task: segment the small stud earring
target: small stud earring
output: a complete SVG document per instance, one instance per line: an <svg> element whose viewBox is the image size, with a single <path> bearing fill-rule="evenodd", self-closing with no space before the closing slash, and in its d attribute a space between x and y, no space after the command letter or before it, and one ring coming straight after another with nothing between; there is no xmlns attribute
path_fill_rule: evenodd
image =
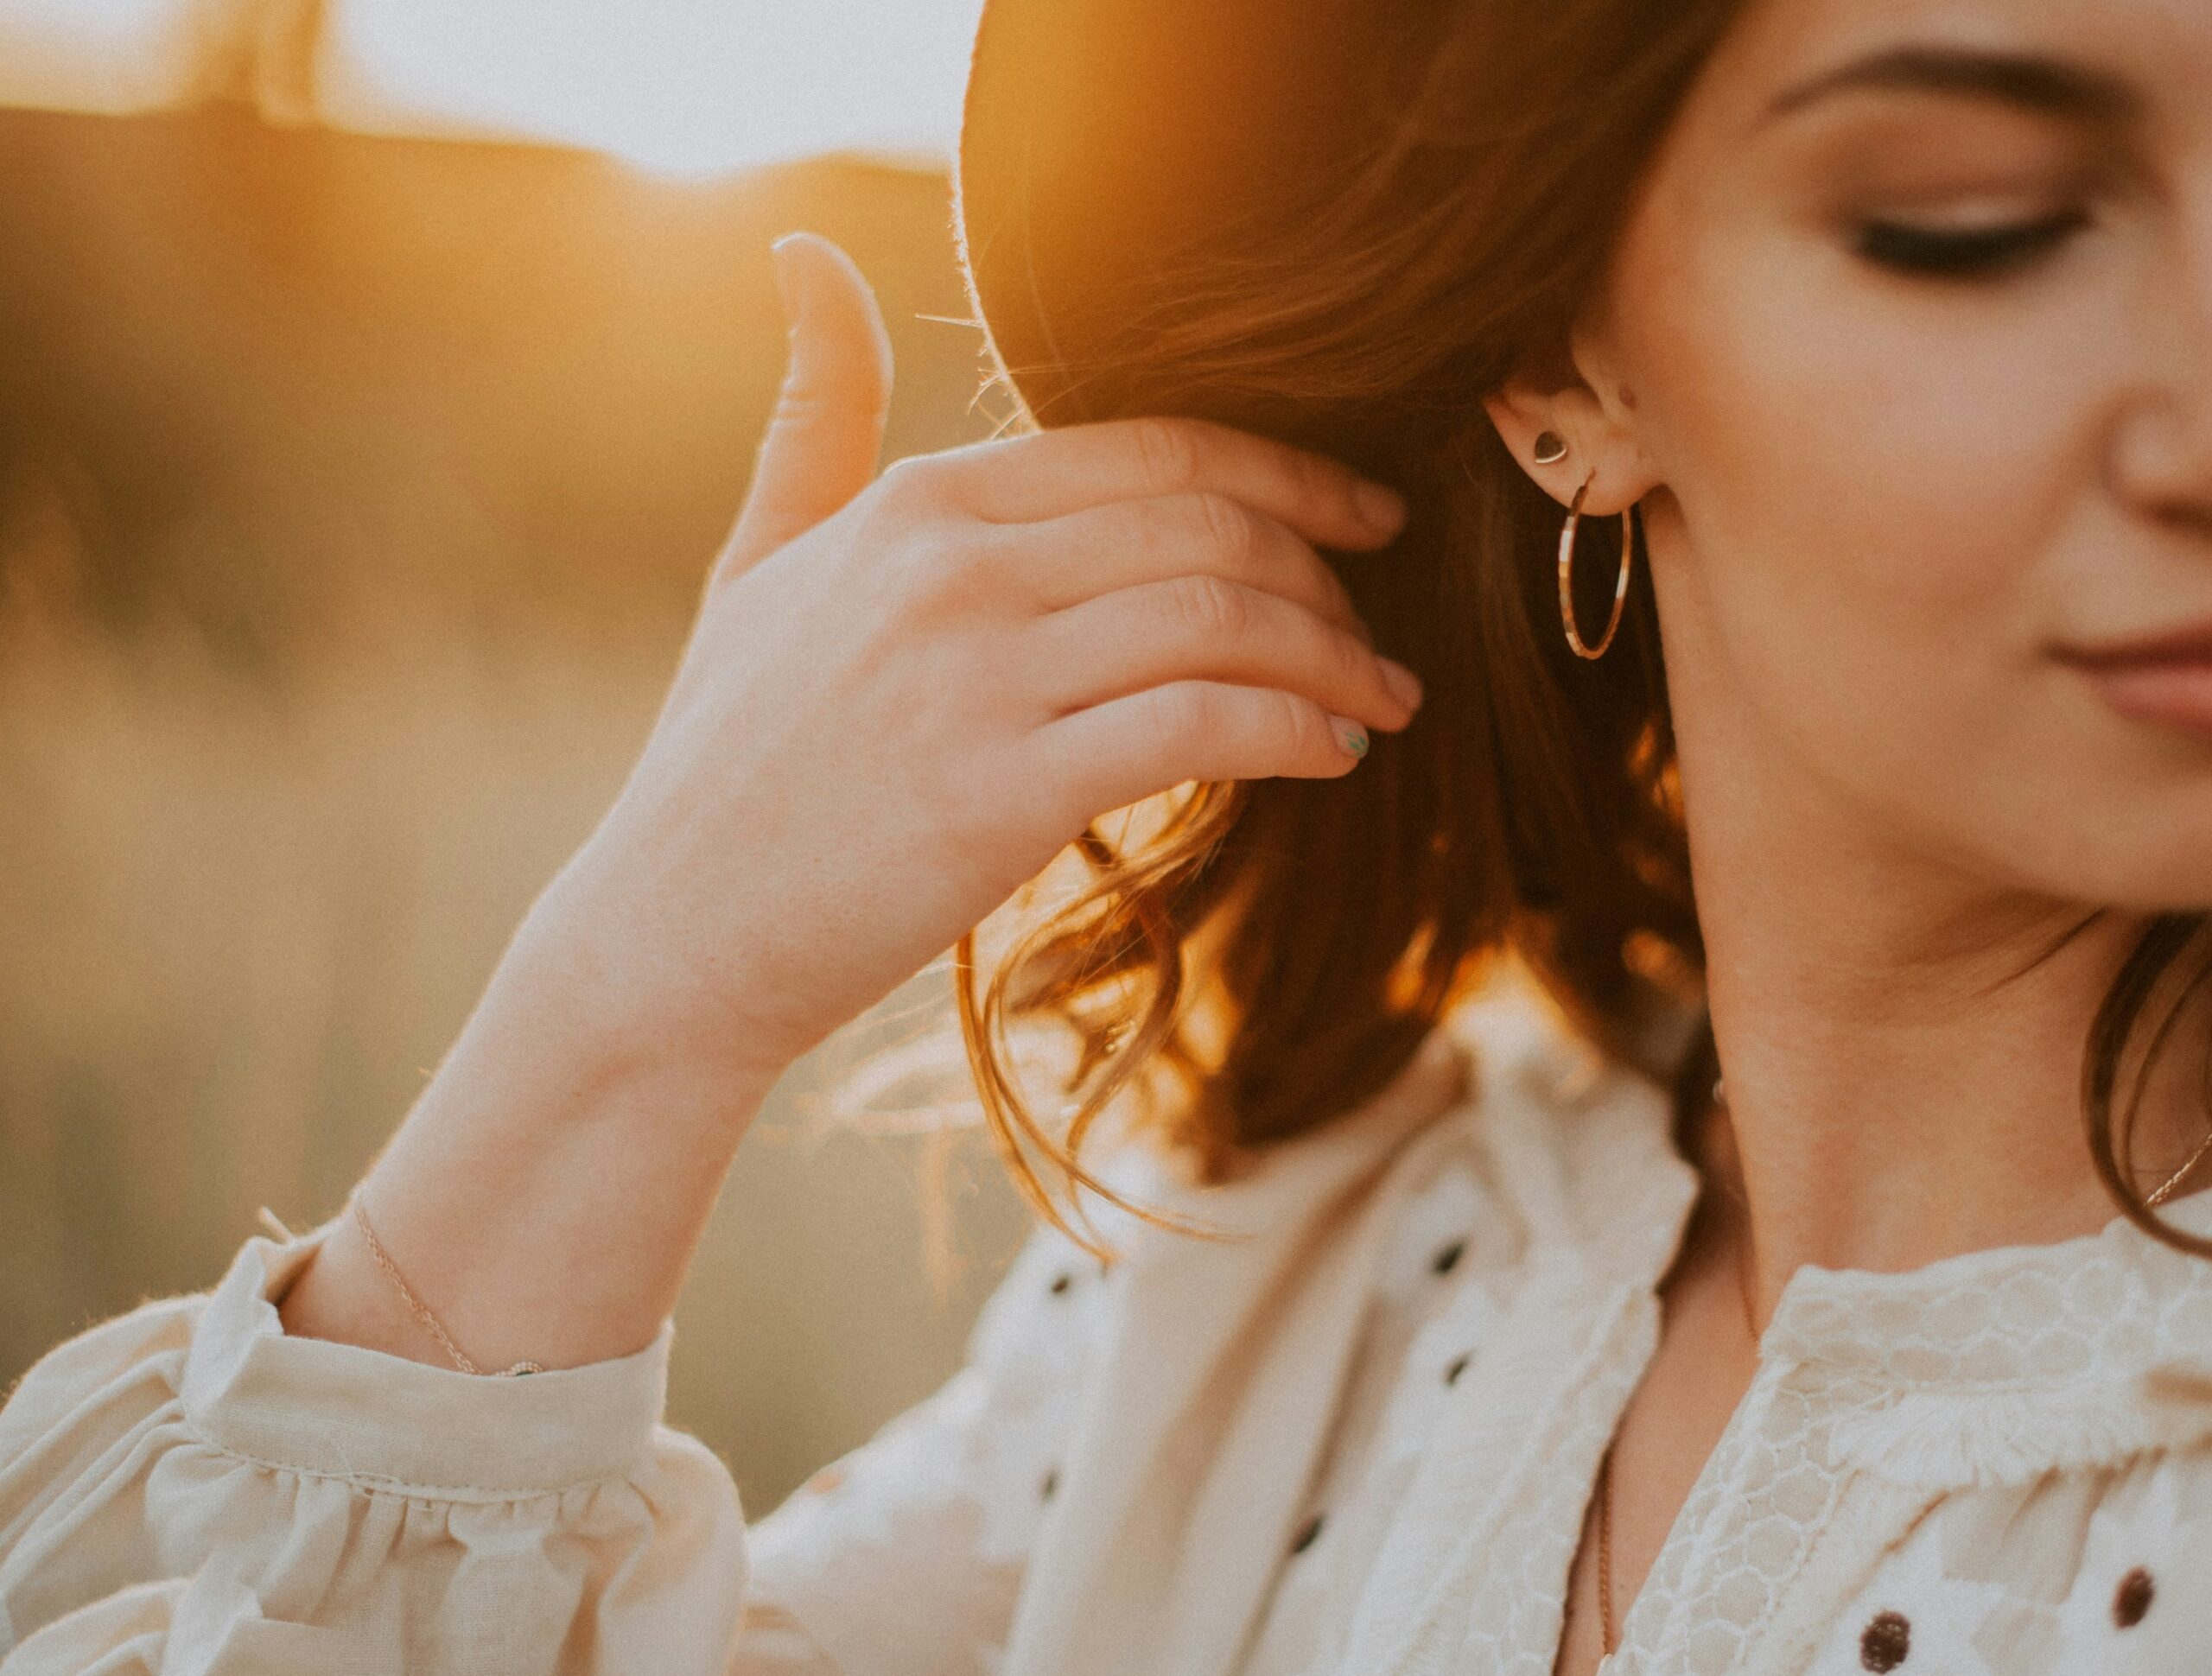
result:
<svg viewBox="0 0 2212 1676"><path fill-rule="evenodd" d="M1568 451L1566 442L1554 432L1548 430L1539 433L1535 441L1533 456L1536 464L1544 465L1555 463L1565 457Z"/></svg>

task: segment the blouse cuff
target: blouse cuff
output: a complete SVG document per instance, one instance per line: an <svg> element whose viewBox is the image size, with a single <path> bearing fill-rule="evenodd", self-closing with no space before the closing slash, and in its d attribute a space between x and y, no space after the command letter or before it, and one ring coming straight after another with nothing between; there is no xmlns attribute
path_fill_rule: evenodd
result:
<svg viewBox="0 0 2212 1676"><path fill-rule="evenodd" d="M629 1355L571 1368L519 1376L472 1375L341 1343L286 1336L276 1305L331 1230L328 1225L288 1242L250 1238L209 1299L191 1339L181 1395L188 1425L212 1445L261 1464L452 1501L496 1501L555 1492L626 1471L646 1453L664 1407L672 1324L664 1321L652 1344Z"/></svg>

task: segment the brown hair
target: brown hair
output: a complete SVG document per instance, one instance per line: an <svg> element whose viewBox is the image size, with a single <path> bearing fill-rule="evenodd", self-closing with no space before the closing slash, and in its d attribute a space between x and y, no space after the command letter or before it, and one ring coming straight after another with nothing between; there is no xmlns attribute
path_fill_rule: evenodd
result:
<svg viewBox="0 0 2212 1676"><path fill-rule="evenodd" d="M1340 166L1218 225L1204 248L1160 255L1147 296L1089 361L1010 371L1070 400L1033 406L1029 423L1084 412L1080 392L1139 361L1155 409L1211 417L1335 454L1407 492L1414 514L1391 552L1337 567L1379 645L1420 672L1428 694L1420 717L1344 778L1197 784L1165 798L1156 828L1135 845L1089 829L1077 845L1088 886L1020 937L978 997L973 934L956 951L958 1019L986 1119L1016 1183L1041 1216L1075 1234L1055 1200L1080 1184L1122 1204L1077 1156L1091 1122L1126 1089L1141 1095L1148 1131L1219 1180L1264 1148L1351 1111L1395 1077L1441 1015L1502 957L1517 958L1600 1051L1673 1087L1679 1135L1716 1071L1654 600L1639 566L1616 644L1595 663L1575 659L1560 632L1551 557L1561 514L1506 451L1476 398L1523 369L1563 366L1567 330L1600 275L1655 146L1739 0L1463 0L1377 16L1375 81ZM2082 1095L2094 1163L2126 1216L2168 1244L2212 1256L2212 1245L2162 1223L2121 1169L2127 1126L2113 1133L2118 1068L2160 981L2177 970L2205 916L2157 919L2114 983L2090 1031ZM1061 1133L1036 1121L999 1050L1009 1018L1062 1020L1081 1044L1063 1093L1085 1089ZM1603 623L1615 575L1605 540L1586 541L1582 622ZM2152 1049L2207 969L2200 961L2153 1037ZM1688 1020L1688 1048L1657 1023ZM1210 1052L1191 1033L1205 1021L1219 1044ZM1180 1082L1163 1102L1154 1072Z"/></svg>

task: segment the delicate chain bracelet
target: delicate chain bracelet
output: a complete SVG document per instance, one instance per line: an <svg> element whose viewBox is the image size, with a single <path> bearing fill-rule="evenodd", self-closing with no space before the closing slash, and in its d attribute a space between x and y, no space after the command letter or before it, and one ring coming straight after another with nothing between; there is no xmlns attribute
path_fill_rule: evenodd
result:
<svg viewBox="0 0 2212 1676"><path fill-rule="evenodd" d="M486 1373L461 1350L436 1317L414 1292L380 1241L368 1219L361 1196L358 1190L349 1201L353 1216L365 1240L372 1260L383 1272L415 1318L436 1339L459 1372L479 1375ZM545 1372L540 1364L525 1359L499 1372L502 1377Z"/></svg>

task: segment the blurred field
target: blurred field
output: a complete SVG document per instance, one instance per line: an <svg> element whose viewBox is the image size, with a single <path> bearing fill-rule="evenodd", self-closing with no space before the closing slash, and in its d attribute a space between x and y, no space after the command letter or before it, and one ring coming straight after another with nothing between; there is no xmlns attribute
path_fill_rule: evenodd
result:
<svg viewBox="0 0 2212 1676"><path fill-rule="evenodd" d="M840 239L877 283L898 346L892 454L983 435L976 331L924 316L962 316L943 176L830 161L714 186L667 184L579 155L279 132L220 111L137 121L0 114L0 1379L76 1328L150 1295L210 1285L264 1203L297 1227L329 1215L444 1049L526 904L604 808L650 721L707 561L736 508L783 356L766 243L801 225ZM928 978L795 1070L745 1151L680 1313L673 1414L724 1454L754 1511L939 1381L1025 1221L978 1147L956 1176L964 1275L941 1301L923 1274L917 1162L904 1142L803 1133L791 1103L864 1034L918 1028L943 1000Z"/></svg>

